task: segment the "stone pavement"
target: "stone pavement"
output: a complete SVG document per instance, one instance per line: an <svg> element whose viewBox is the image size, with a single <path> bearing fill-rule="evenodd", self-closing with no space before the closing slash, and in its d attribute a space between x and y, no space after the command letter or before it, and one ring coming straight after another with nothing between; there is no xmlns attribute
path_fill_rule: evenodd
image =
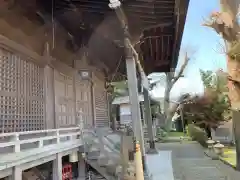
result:
<svg viewBox="0 0 240 180"><path fill-rule="evenodd" d="M240 180L240 172L235 171L235 170L218 160L213 160L205 156L202 147L198 143L194 142L185 142L181 144L179 143L157 143L156 145L159 150L168 150L172 151L172 159L174 175L175 180Z"/></svg>

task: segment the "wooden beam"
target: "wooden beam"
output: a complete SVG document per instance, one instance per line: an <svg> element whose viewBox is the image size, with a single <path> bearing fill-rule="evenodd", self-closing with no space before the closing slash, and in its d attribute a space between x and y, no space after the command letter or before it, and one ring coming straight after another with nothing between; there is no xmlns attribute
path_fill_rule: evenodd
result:
<svg viewBox="0 0 240 180"><path fill-rule="evenodd" d="M17 43L1 35L0 36L0 47L3 47L10 50L10 51L13 50L17 52L18 52L24 56L27 56L28 57L27 60L34 60L39 63L41 64L45 64L47 63L43 61L42 56L41 56L38 54Z"/></svg>

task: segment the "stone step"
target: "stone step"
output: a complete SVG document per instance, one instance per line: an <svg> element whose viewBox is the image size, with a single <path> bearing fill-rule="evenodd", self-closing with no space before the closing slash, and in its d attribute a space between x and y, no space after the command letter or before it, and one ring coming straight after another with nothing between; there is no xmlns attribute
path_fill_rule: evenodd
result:
<svg viewBox="0 0 240 180"><path fill-rule="evenodd" d="M90 151L89 153L88 151L87 157L88 159L93 160L97 160L98 159L100 155L100 151Z"/></svg>
<svg viewBox="0 0 240 180"><path fill-rule="evenodd" d="M116 179L115 177L109 174L108 173L106 169L106 167L101 167L99 166L97 161L95 160L87 160L87 163L93 168L97 171L104 177L108 180L112 180Z"/></svg>
<svg viewBox="0 0 240 180"><path fill-rule="evenodd" d="M119 173L120 169L120 167L122 167L117 164L111 163L113 164L108 164L106 167L106 172L111 175L114 176L118 175L120 172Z"/></svg>
<svg viewBox="0 0 240 180"><path fill-rule="evenodd" d="M98 158L97 162L100 167L105 167L109 164L110 160L108 157L104 156L101 156L101 154Z"/></svg>
<svg viewBox="0 0 240 180"><path fill-rule="evenodd" d="M100 180L105 180L107 179L102 176L102 175L95 171L94 172L90 170L87 172L87 173L86 177L82 179L72 179L75 180L93 180L91 179Z"/></svg>

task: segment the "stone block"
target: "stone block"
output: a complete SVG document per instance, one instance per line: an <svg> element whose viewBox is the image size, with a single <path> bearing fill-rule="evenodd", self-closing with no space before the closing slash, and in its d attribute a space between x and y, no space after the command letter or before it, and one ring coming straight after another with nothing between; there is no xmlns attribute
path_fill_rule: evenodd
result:
<svg viewBox="0 0 240 180"><path fill-rule="evenodd" d="M116 167L115 176L119 176L121 174L122 170L122 166L120 165L119 165Z"/></svg>
<svg viewBox="0 0 240 180"><path fill-rule="evenodd" d="M117 175L116 174L116 170L118 166L117 164L109 163L106 167L106 169L107 173L113 176Z"/></svg>
<svg viewBox="0 0 240 180"><path fill-rule="evenodd" d="M103 156L99 156L98 161L98 165L101 166L107 166L109 162L109 159L107 157Z"/></svg>

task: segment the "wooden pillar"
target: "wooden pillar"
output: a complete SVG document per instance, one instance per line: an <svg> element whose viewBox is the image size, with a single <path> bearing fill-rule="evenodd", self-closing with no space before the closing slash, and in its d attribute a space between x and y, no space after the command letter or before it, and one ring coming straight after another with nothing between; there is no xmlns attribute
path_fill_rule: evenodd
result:
<svg viewBox="0 0 240 180"><path fill-rule="evenodd" d="M142 116L141 120L142 118L142 123L143 127L146 127L146 123L145 114L145 110L144 105L141 101L140 103L140 108Z"/></svg>
<svg viewBox="0 0 240 180"><path fill-rule="evenodd" d="M133 131L136 138L136 140L140 141L141 145L144 145L143 141L142 125L141 120L140 109L137 85L136 71L136 67L134 59L132 54L130 51L130 55L126 55L126 61L127 71L128 81L129 93L130 101L131 107L130 105L131 110L133 126ZM128 44L125 45L128 46ZM128 49L127 51L129 51Z"/></svg>
<svg viewBox="0 0 240 180"><path fill-rule="evenodd" d="M55 100L54 83L54 72L53 68L48 65L46 65L44 69L45 89L45 95L46 99L45 100L46 104L45 109L46 107L46 129L50 129L55 128L57 127L56 123L55 114Z"/></svg>
<svg viewBox="0 0 240 180"><path fill-rule="evenodd" d="M155 146L154 137L153 128L152 117L150 103L149 93L147 89L144 88L143 90L144 98L145 115L145 119L147 122L147 126L149 141L149 142L151 153L153 149L155 153Z"/></svg>
<svg viewBox="0 0 240 180"><path fill-rule="evenodd" d="M20 167L16 166L13 168L13 174L12 178L13 176L12 180L22 180L22 169Z"/></svg>
<svg viewBox="0 0 240 180"><path fill-rule="evenodd" d="M132 50L129 45L129 41L127 37L127 35L124 40L126 62L127 74L128 82L128 86L130 102L131 106L130 105L131 110L132 120L132 124L134 135L134 139L140 143L141 150L143 158L142 157L143 162L143 166L145 170L145 155L144 138L142 125L140 111L139 97L138 88L137 73L136 68L136 64L135 60L133 56Z"/></svg>
<svg viewBox="0 0 240 180"><path fill-rule="evenodd" d="M61 180L62 178L62 155L59 153L56 154L56 159L54 159L53 164L53 171L52 169L53 175L53 180Z"/></svg>
<svg viewBox="0 0 240 180"><path fill-rule="evenodd" d="M84 157L83 158L82 153L79 153L78 169L78 179L76 180L85 180L86 178L86 169Z"/></svg>
<svg viewBox="0 0 240 180"><path fill-rule="evenodd" d="M111 103L110 105L111 101L111 96L109 92L107 91L106 91L107 105L107 115L109 123L109 127L112 128L111 123L111 118L110 114L111 110Z"/></svg>
<svg viewBox="0 0 240 180"><path fill-rule="evenodd" d="M49 65L51 61L52 58L51 58L49 50L49 45L50 44L46 43L43 55L44 60L47 61L48 64L44 67L44 75L45 87L44 85L45 91L45 117L46 119L45 128L48 129L56 128L55 109L55 101L54 82L54 69Z"/></svg>
<svg viewBox="0 0 240 180"><path fill-rule="evenodd" d="M128 26L126 22L125 21L125 15L123 9L121 9L121 2L117 0L115 1L110 1L109 6L112 9L114 9L123 29L124 29L124 46L126 62L127 75L129 91L129 95L131 106L132 123L134 135L134 139L140 143L141 150L143 158L142 159L143 167L144 171L146 166L145 163L145 155L144 138L143 134L142 123L140 117L140 109L138 91L138 83L137 76L136 63L133 50L131 47L130 38L129 40L130 35L128 30Z"/></svg>
<svg viewBox="0 0 240 180"><path fill-rule="evenodd" d="M121 177L119 178L124 179L127 175L127 168L129 164L129 150L133 151L133 148L129 149L129 147L133 147L132 144L132 138L128 136L122 135L121 136L121 147L120 152L121 162L122 168L121 173Z"/></svg>

